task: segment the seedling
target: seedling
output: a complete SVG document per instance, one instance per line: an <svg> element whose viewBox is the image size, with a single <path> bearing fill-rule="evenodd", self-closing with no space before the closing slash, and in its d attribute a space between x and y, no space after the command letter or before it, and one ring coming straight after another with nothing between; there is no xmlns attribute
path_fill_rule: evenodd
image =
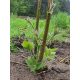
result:
<svg viewBox="0 0 80 80"><path fill-rule="evenodd" d="M35 73L39 71L44 69L46 66L46 61L54 60L56 56L55 54L57 49L56 48L50 49L51 48L46 48L46 50L45 50L43 59L41 63L39 61L38 63L38 58L34 56L29 56L28 59L27 57L25 61L28 67L30 68L31 72Z"/></svg>
<svg viewBox="0 0 80 80"><path fill-rule="evenodd" d="M34 54L31 56L30 56L25 60L28 67L29 67L32 72L36 72L36 71L44 69L46 65L46 61L54 60L56 51L57 49L56 48L50 49L52 48L47 48L46 45L46 43L48 32L50 21L51 15L53 11L54 6L53 1L54 0L48 0L48 4L47 15L45 27L43 38L42 44L41 46L38 40L38 28L39 22L40 12L41 4L42 0L38 0L37 14L36 19L36 25L34 38L34 42L35 43L24 40L22 44L22 46L30 51L33 51Z"/></svg>
<svg viewBox="0 0 80 80"><path fill-rule="evenodd" d="M37 58L33 57L35 56L31 56L29 57L28 57L25 61L29 68L30 68L31 72L35 73L36 72L39 70L44 68L45 67L44 62L40 63L37 62Z"/></svg>

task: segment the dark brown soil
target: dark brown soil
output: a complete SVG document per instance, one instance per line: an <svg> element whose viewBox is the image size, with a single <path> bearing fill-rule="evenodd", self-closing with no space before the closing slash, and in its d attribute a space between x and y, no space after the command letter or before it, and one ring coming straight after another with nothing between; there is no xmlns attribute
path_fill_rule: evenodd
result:
<svg viewBox="0 0 80 80"><path fill-rule="evenodd" d="M16 55L11 53L11 54L10 58L11 56L10 64L11 62L10 71L10 77L11 79L9 80L71 80L69 79L70 77L70 70L69 66L70 62L70 52L69 43L54 43L56 44L51 44L50 47L57 47L58 49L56 55L57 55L55 60L50 62L47 62L48 68L48 70L40 73L36 74L31 73L29 69L25 64L24 62L25 58L26 57L30 55L30 53L23 51L19 52L21 53L16 54Z"/></svg>

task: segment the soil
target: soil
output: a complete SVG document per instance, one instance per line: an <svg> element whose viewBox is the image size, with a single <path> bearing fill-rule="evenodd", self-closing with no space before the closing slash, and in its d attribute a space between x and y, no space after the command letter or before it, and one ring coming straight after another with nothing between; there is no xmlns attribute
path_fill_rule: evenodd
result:
<svg viewBox="0 0 80 80"><path fill-rule="evenodd" d="M61 43L55 42L56 43L51 43L53 44L47 46L51 47L57 47L58 49L56 53L56 57L54 61L48 62L47 61L48 70L46 70L36 74L34 74L31 72L30 71L28 67L26 66L24 61L25 59L26 56L27 58L30 54L30 53L23 51L22 51L17 54L12 54L11 52L10 61L11 64L10 69L10 79L13 80L70 80L70 65L69 67L70 63L70 47L69 43L63 43L65 42Z"/></svg>

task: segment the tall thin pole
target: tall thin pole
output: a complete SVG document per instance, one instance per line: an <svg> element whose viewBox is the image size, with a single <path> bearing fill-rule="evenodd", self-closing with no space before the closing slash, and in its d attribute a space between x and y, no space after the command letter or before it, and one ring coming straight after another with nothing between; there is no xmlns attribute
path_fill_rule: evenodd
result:
<svg viewBox="0 0 80 80"><path fill-rule="evenodd" d="M49 28L50 21L51 15L50 11L51 7L52 0L48 0L48 8L46 20L45 30L44 33L43 40L41 48L39 55L39 57L38 61L41 62L43 58L45 49L47 37Z"/></svg>
<svg viewBox="0 0 80 80"><path fill-rule="evenodd" d="M39 23L40 13L42 0L38 0L37 9L36 17L36 21L35 34L35 44L34 51L35 55L37 53L38 41L37 43L38 39L38 35Z"/></svg>

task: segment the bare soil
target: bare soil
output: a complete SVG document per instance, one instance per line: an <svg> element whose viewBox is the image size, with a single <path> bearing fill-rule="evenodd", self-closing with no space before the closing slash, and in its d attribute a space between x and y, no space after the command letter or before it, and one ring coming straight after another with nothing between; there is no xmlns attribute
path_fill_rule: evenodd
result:
<svg viewBox="0 0 80 80"><path fill-rule="evenodd" d="M22 51L17 54L12 54L11 52L10 61L11 64L10 69L10 79L13 80L70 80L70 67L69 69L70 61L70 50L69 43L62 43L54 42L56 43L52 43L52 44L48 46L51 47L57 47L58 49L56 55L57 55L54 61L48 62L47 61L48 70L44 71L43 71L40 73L34 74L31 72L30 71L28 67L26 66L24 62L26 56L27 58L30 54L30 53L23 51Z"/></svg>

